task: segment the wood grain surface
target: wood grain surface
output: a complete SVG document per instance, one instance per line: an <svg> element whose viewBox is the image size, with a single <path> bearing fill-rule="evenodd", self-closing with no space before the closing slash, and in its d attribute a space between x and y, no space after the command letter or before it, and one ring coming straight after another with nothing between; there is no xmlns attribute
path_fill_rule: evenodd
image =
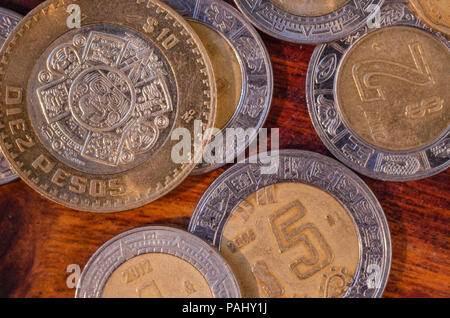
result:
<svg viewBox="0 0 450 318"><path fill-rule="evenodd" d="M20 181L0 187L0 297L74 297L74 289L69 289L66 284L67 274L66 269L69 264L79 264L82 268L94 252L105 242L119 233L137 227L151 225L167 225L186 229L193 211L202 194L224 168L206 175L190 177L174 191L165 197L145 207L124 213L101 215L70 210L47 200ZM438 175L422 181L402 183L382 182L363 177L380 201L387 216L392 236L393 262L385 297L450 297L449 226L450 217L449 186L449 170ZM287 43L262 34L271 56L274 72L275 87L272 109L265 127L280 127L280 147L308 150L331 156L316 134L308 114L305 97L305 82L308 65L314 47ZM42 0L1 0L0 5L24 14Z"/></svg>

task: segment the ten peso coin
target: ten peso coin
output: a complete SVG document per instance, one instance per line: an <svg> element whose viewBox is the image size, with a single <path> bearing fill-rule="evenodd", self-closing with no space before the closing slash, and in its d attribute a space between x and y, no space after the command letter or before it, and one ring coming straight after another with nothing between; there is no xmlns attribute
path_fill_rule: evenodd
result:
<svg viewBox="0 0 450 318"><path fill-rule="evenodd" d="M116 212L139 207L160 198L181 183L195 168L195 160L173 161L173 149L180 142L173 137L173 131L188 132L188 141L202 147L195 147L193 159L202 151L207 139L198 141L198 136L213 126L215 116L216 100L215 80L210 60L203 44L189 24L169 6L158 1L106 0L57 1L45 1L29 13L13 32L5 44L0 64L1 74L0 144L13 168L25 182L47 198L74 209L95 212ZM79 29L71 16L79 12L81 18Z"/></svg>

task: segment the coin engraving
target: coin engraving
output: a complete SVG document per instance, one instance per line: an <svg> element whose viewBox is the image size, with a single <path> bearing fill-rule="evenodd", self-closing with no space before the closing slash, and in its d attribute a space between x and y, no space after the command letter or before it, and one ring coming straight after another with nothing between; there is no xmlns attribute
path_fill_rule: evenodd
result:
<svg viewBox="0 0 450 318"><path fill-rule="evenodd" d="M186 261L176 256L159 253L150 253L134 257L121 265L113 272L106 283L102 293L102 298L177 298L191 297L202 298L208 298L212 297L211 290L208 283L199 271L193 266Z"/></svg>
<svg viewBox="0 0 450 318"><path fill-rule="evenodd" d="M449 127L450 110L448 106L449 94L444 84L448 81L445 62L450 58L448 50L441 42L424 31L409 27L395 26L370 33L352 46L343 59L336 80L336 99L344 117L352 129L361 137L372 144L381 148L395 151L416 149L431 143ZM363 111L356 111L355 104ZM356 123L356 112L360 123ZM347 79L352 84L346 85ZM352 104L351 111L348 103Z"/></svg>
<svg viewBox="0 0 450 318"><path fill-rule="evenodd" d="M279 249L282 254L295 247L304 244L308 250L308 255L311 255L311 258L305 257L300 257L291 264L290 267L297 277L302 280L310 277L323 268L330 264L334 257L333 251L320 232L314 224L299 224L302 218L306 215L307 211L303 204L298 200L294 200L285 207L273 214L269 218L271 227L277 242ZM318 243L316 248L311 242L315 239ZM303 271L299 269L302 264L306 265ZM321 260L320 250L325 257ZM285 219L282 224L280 219ZM291 213L290 209L296 211Z"/></svg>
<svg viewBox="0 0 450 318"><path fill-rule="evenodd" d="M365 175L378 179L396 181L407 181L425 178L445 170L450 164L448 157L438 155L446 152L449 131L448 110L448 90L444 89L449 72L442 72L442 67L446 68L450 46L448 41L438 33L427 28L408 10L406 1L393 0L385 3L381 9L381 29L371 30L364 28L336 42L318 47L313 55L307 77L307 99L309 111L314 125L320 137L334 155L350 167ZM357 57L352 52L353 48L359 48L366 53ZM352 111L348 106L349 96L353 96ZM347 81L347 91L342 90L345 81ZM349 113L358 114L358 124L355 117ZM336 56L336 61L332 61L331 56ZM349 57L353 62L348 65ZM343 74L345 68L345 80Z"/></svg>
<svg viewBox="0 0 450 318"><path fill-rule="evenodd" d="M121 30L115 27L109 27L110 32L106 34L107 27L103 25L85 27L64 35L65 40L59 39L43 54L41 61L46 63L46 69L35 68L35 73L46 74L43 85L35 89L46 124L40 124L41 114L37 114L34 125L41 128L41 137L51 152L56 152L64 160L78 169L88 172L98 172L99 167L111 172L118 166L126 167L135 163L138 157L142 158L158 150L162 140L166 140L174 122L176 94L174 77L162 54L155 46L127 30Z"/></svg>
<svg viewBox="0 0 450 318"><path fill-rule="evenodd" d="M365 25L369 19L373 17L375 11L379 9L384 1L380 0L362 0L316 1L300 1L266 0L257 1L251 0L235 0L238 7L253 24L264 32L277 38L293 42L313 44L322 43L333 41L343 37L357 30Z"/></svg>
<svg viewBox="0 0 450 318"><path fill-rule="evenodd" d="M92 256L83 271L76 294L80 298L121 297L201 297L234 298L240 297L240 292L236 279L228 266L219 254L204 242L193 235L177 229L158 227L145 227L131 230L117 236L106 243Z"/></svg>
<svg viewBox="0 0 450 318"><path fill-rule="evenodd" d="M365 184L349 170L332 160L312 153L283 149L280 153L280 167L275 175L261 175L260 164L237 164L220 176L206 192L197 206L189 227L190 231L219 248L236 272L244 296L262 297L378 297L382 294L390 267L390 238L387 224L379 204ZM382 271L382 283L376 287L367 287L370 264L376 264ZM335 203L313 208L308 201ZM319 200L312 199L318 193L324 194ZM303 193L308 188L316 194ZM339 232L344 230L345 234L334 234Z"/></svg>

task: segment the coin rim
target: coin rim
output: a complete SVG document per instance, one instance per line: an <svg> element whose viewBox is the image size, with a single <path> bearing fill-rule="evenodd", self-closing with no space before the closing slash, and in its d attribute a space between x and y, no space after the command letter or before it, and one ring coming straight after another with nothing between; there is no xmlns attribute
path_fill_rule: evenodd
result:
<svg viewBox="0 0 450 318"><path fill-rule="evenodd" d="M316 96L314 84L317 64L319 63L323 53L327 47L335 45L343 47L339 43L346 41L352 42L345 51L337 56L336 66L332 77L328 80L333 82L332 94L326 94L334 97L331 101L341 123L339 127L344 127L348 135L365 147L373 151L372 158L391 156L404 156L413 155L414 159L420 157L420 154L429 150L443 142L450 134L450 126L437 138L430 143L415 149L399 151L384 149L369 143L356 134L353 129L349 126L343 115L336 98L336 79L338 75L341 63L346 55L360 39L364 38L366 35L381 30L378 28L371 30L364 28L351 35L336 42L321 45L316 47L311 58L308 68L306 80L306 98L309 114L316 132L329 151L340 161L352 169L364 175L377 180L399 182L414 181L424 179L436 175L450 167L450 158L444 163L433 168L426 168L421 164L422 169L415 173L410 175L403 175L389 174L362 166L352 161L346 157L342 150L337 147L319 122L316 106L315 98ZM450 42L446 40L444 36L423 24L408 8L404 0L393 0L386 2L384 8L395 4L403 6L403 14L400 20L382 19L383 23L382 28L386 27L403 26L414 27L429 33L434 36L450 49Z"/></svg>
<svg viewBox="0 0 450 318"><path fill-rule="evenodd" d="M371 0L370 4L377 5L372 12L366 12L361 9L360 8L359 13L364 12L364 16L360 14L360 18L356 26L353 22L351 27L343 28L340 32L315 35L311 37L302 34L289 32L285 30L276 32L268 27L269 23L266 23L254 13L259 7L249 8L245 0L234 0L237 6L247 19L261 31L275 38L295 43L304 44L309 44L314 45L333 41L346 36L352 33L364 25L374 16L376 8L380 8L385 0ZM304 17L291 14L280 9L267 0L257 2L257 6L261 7L264 5L270 6L271 11L273 15L282 16L286 19L288 19L287 24L291 21L298 21L299 25L304 25L309 26L316 25L323 25L334 20L345 13L350 7L355 8L359 8L362 6L357 2L362 0L352 0L341 8L329 14L316 17Z"/></svg>
<svg viewBox="0 0 450 318"><path fill-rule="evenodd" d="M380 232L380 237L385 241L380 243L383 248L381 262L385 264L380 277L380 287L377 287L372 297L377 298L381 297L387 285L392 263L392 247L391 236L388 222L380 203L373 192L363 180L352 171L334 159L313 152L294 149L284 149L279 151L280 161L283 156L288 157L304 157L315 160L341 171L342 175L346 176L352 180L361 187L361 193L367 201L372 203L374 210L373 212ZM242 170L252 165L262 166L260 163L256 164L248 163L257 158L257 154L247 159L246 163L242 163L234 165L217 178L208 188L198 203L195 209L188 228L189 232L201 237L201 232L197 232L198 220L202 212L205 205L212 194L220 187ZM365 246L360 234L360 230L354 219L353 213L348 209L346 204L332 194L329 190L320 188L315 184L305 183L305 180L298 179L299 183L311 185L324 191L337 200L347 212L351 218L356 230L358 234L359 258L357 270L353 278L353 282L351 286L347 291L344 297L350 297L354 298L367 296L358 293L358 287L353 286L358 283L361 272L363 251L367 249L367 254L372 250L371 246ZM214 234L214 241L204 238L211 245L219 249L221 244L223 230L231 214L239 204L243 202L248 196L261 189L269 185L294 181L280 180L277 170L277 175L272 175L269 183L262 185L257 184L256 187L252 187L251 192L242 190L239 194L239 202L229 209L230 215L221 215L221 219L218 227ZM349 296L353 287L355 289L356 295Z"/></svg>
<svg viewBox="0 0 450 318"><path fill-rule="evenodd" d="M222 267L221 273L227 276L234 288L235 289L229 291L230 298L240 298L241 296L240 289L234 274L228 264L220 254L205 242L196 236L188 232L176 228L159 226L147 226L129 230L118 235L109 240L100 247L91 257L86 264L81 275L76 289L75 298L89 298L86 296L81 295L87 293L92 290L91 294L102 294L103 292L104 286L83 286L84 280L90 271L95 270L95 262L104 255L103 254L110 246L123 239L136 235L142 235L142 240L144 237L143 233L159 233L163 232L168 235L173 236L181 236L189 240L207 251L209 255L209 259L214 257ZM219 296L214 294L211 282L208 282L207 273L204 273L193 264L191 263L189 259L182 257L185 255L180 255L166 251L155 252L140 254L136 250L132 250L134 256L124 261L119 265L113 269L110 275L121 265L133 258L141 255L157 253L171 255L179 258L185 261L194 267L204 278L207 282L213 296L213 298ZM105 281L105 275L100 278L107 283L108 277Z"/></svg>
<svg viewBox="0 0 450 318"><path fill-rule="evenodd" d="M0 7L0 14L4 14L12 17L18 19L18 23L23 19L22 15L9 9L2 7ZM4 178L0 178L0 185L5 185L19 179L19 177L9 166L9 170L14 174L12 176ZM0 146L0 154L8 164L10 167L10 165L8 161L4 155ZM3 44L5 44L8 38L8 37L7 33L5 39L4 37L4 42ZM3 46L3 45L0 46L0 51Z"/></svg>

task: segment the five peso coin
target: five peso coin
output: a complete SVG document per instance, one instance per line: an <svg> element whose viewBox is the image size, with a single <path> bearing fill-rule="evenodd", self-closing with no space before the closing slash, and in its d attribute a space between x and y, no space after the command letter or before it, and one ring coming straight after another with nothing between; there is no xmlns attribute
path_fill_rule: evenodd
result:
<svg viewBox="0 0 450 318"><path fill-rule="evenodd" d="M12 31L22 18L22 16L10 10L0 7L0 49L4 42ZM8 164L6 160L3 156L0 150L0 185L8 183L18 179L18 176L10 169Z"/></svg>
<svg viewBox="0 0 450 318"><path fill-rule="evenodd" d="M240 298L240 292L237 281L231 270L219 253L202 240L187 232L167 227L145 227L132 230L115 237L103 245L90 259L82 273L76 293L76 298L212 298Z"/></svg>
<svg viewBox="0 0 450 318"><path fill-rule="evenodd" d="M409 0L410 4L410 7L423 22L435 30L440 32L446 35L447 37L450 36L450 6L448 0Z"/></svg>
<svg viewBox="0 0 450 318"><path fill-rule="evenodd" d="M365 183L353 172L334 160L318 154L295 150L280 150L278 170L273 174L262 174L264 165L255 156L248 159L247 163L235 165L219 177L208 189L196 207L188 230L215 246L230 265L239 283L243 297L380 297L386 285L391 265L391 244L388 224L380 204Z"/></svg>
<svg viewBox="0 0 450 318"><path fill-rule="evenodd" d="M263 0L259 1L249 0L234 0L238 7L249 20L258 28L262 31L276 38L292 42L308 44L315 44L329 42L339 39L355 31L366 24L374 18L383 2L383 0L340 0L322 1L310 0L306 1L294 0Z"/></svg>
<svg viewBox="0 0 450 318"><path fill-rule="evenodd" d="M139 207L160 198L181 183L195 169L195 161L179 163L171 159L172 151L178 141L170 137L175 130L189 131L192 144L198 143L197 136L213 126L216 106L216 88L211 62L201 40L187 22L170 7L158 1L107 0L45 1L29 13L12 33L2 49L0 84L1 97L0 122L1 146L12 167L27 184L46 197L63 205L79 210L95 212L116 212ZM77 5L82 18L80 28L73 28L69 23L71 5ZM197 130L195 124L199 120L202 124ZM197 147L194 157L203 149Z"/></svg>
<svg viewBox="0 0 450 318"><path fill-rule="evenodd" d="M376 179L394 181L406 181L426 178L447 169L450 165L450 112L448 83L450 79L450 44L442 35L427 28L408 10L406 1L390 0L382 7L380 28L371 29L367 27L341 40L317 47L312 57L307 76L307 101L312 121L322 140L331 152L341 161L353 169L363 174Z"/></svg>
<svg viewBox="0 0 450 318"><path fill-rule="evenodd" d="M270 58L264 43L251 24L235 9L224 1L210 0L205 1L189 0L180 1L176 0L163 0L183 16L200 36L212 62L215 75L218 98L215 127L224 134L228 128L235 129L245 129L248 133L243 141L233 140L233 146L224 143L219 150L214 143L207 146L204 154L205 160L194 170L195 174L206 173L221 167L227 162L227 158L235 157L244 152L250 143L257 137L259 128L263 126L269 112L272 98L273 86L273 76Z"/></svg>

